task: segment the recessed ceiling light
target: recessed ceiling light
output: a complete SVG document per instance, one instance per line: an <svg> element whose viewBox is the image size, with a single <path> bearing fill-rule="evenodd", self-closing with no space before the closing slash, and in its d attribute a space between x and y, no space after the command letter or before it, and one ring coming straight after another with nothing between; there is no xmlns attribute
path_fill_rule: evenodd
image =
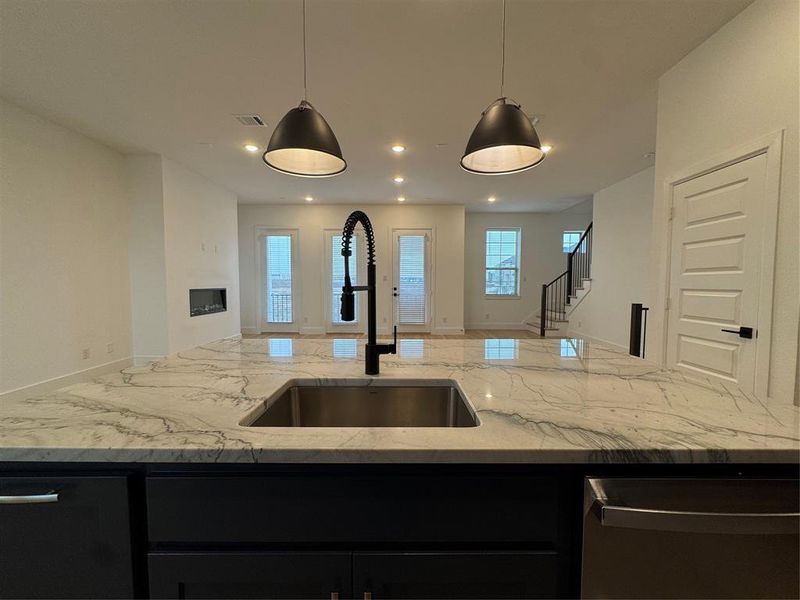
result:
<svg viewBox="0 0 800 600"><path fill-rule="evenodd" d="M401 153L405 151L405 146L397 144L392 146L392 151L396 153Z"/></svg>
<svg viewBox="0 0 800 600"><path fill-rule="evenodd" d="M496 197L492 196L491 196L487 199L489 203L494 203L496 201Z"/></svg>
<svg viewBox="0 0 800 600"><path fill-rule="evenodd" d="M257 145L251 144L250 145L249 143L244 145L244 149L249 152L254 153L255 153L259 151L259 147Z"/></svg>
<svg viewBox="0 0 800 600"><path fill-rule="evenodd" d="M552 146L550 145L542 145L541 148L542 152L546 153L545 154L549 153L552 149Z"/></svg>
<svg viewBox="0 0 800 600"><path fill-rule="evenodd" d="M398 184L403 183L404 179L402 176L397 176L393 178L393 181Z"/></svg>
<svg viewBox="0 0 800 600"><path fill-rule="evenodd" d="M304 201L311 202L313 201L313 197L311 196L306 196Z"/></svg>
<svg viewBox="0 0 800 600"><path fill-rule="evenodd" d="M397 199L398 202L403 202L405 201L405 197L401 196L400 195Z"/></svg>

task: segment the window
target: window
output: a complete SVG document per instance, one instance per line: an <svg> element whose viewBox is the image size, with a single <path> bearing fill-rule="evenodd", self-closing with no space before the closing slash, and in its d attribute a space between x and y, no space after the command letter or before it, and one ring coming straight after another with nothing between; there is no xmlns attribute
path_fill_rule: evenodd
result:
<svg viewBox="0 0 800 600"><path fill-rule="evenodd" d="M342 288L344 284L344 258L341 254L342 244L342 235L331 235L330 239L331 247L331 323L336 324L357 324L359 312L360 293L355 293L355 310L356 320L352 322L342 321L340 313ZM352 254L348 259L348 264L352 286L358 285L358 250L359 246L357 234L354 234L350 246Z"/></svg>
<svg viewBox="0 0 800 600"><path fill-rule="evenodd" d="M491 229L486 231L485 293L491 296L519 296L519 273L520 233L518 229Z"/></svg>
<svg viewBox="0 0 800 600"><path fill-rule="evenodd" d="M562 249L563 253L570 253L574 250L583 234L583 231L564 231L562 239Z"/></svg>
<svg viewBox="0 0 800 600"><path fill-rule="evenodd" d="M288 234L272 234L264 236L265 264L265 288L264 292L265 296L266 319L267 323L289 323L293 322L292 285L292 236Z"/></svg>
<svg viewBox="0 0 800 600"><path fill-rule="evenodd" d="M427 313L426 248L426 236L422 234L415 234L411 235L401 234L397 236L398 258L398 323L408 325L424 325L428 322Z"/></svg>

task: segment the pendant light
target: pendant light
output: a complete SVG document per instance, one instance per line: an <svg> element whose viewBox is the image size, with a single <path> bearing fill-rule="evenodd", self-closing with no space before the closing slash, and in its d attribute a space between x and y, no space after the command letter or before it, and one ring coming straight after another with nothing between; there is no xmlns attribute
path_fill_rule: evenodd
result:
<svg viewBox="0 0 800 600"><path fill-rule="evenodd" d="M307 100L306 17L306 2L302 0L303 26L303 74L304 96L298 107L290 109L276 127L271 137L267 149L261 158L270 167L280 172L301 177L330 177L343 172L347 166L336 137L325 119Z"/></svg>
<svg viewBox="0 0 800 600"><path fill-rule="evenodd" d="M504 96L506 10L506 0L502 1L502 47L500 97L486 108L471 135L460 163L463 169L469 172L488 175L500 175L524 171L541 163L545 157L537 133L531 120L522 110L520 105Z"/></svg>

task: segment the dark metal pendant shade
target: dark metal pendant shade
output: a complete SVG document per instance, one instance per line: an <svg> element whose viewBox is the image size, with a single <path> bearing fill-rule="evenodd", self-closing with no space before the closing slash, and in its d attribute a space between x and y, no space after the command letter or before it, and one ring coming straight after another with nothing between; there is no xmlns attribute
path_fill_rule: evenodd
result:
<svg viewBox="0 0 800 600"><path fill-rule="evenodd" d="M460 164L467 171L480 174L497 175L518 172L532 168L542 162L546 156L541 148L541 144L533 124L518 104L508 102L508 98L499 98L483 112L482 116L471 135Z"/></svg>
<svg viewBox="0 0 800 600"><path fill-rule="evenodd" d="M299 106L290 110L277 125L270 139L267 150L261 158L268 166L280 172L303 177L327 177L336 175L346 170L347 164L343 157L338 141L331 128L322 115L309 103L304 100Z"/></svg>

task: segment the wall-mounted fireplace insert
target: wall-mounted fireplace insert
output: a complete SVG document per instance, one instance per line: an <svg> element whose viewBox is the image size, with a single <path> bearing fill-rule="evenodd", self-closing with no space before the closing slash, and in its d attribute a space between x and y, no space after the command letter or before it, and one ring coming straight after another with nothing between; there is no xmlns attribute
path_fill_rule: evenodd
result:
<svg viewBox="0 0 800 600"><path fill-rule="evenodd" d="M191 317L227 311L226 288L209 288L205 289L189 289L190 301L190 315Z"/></svg>

